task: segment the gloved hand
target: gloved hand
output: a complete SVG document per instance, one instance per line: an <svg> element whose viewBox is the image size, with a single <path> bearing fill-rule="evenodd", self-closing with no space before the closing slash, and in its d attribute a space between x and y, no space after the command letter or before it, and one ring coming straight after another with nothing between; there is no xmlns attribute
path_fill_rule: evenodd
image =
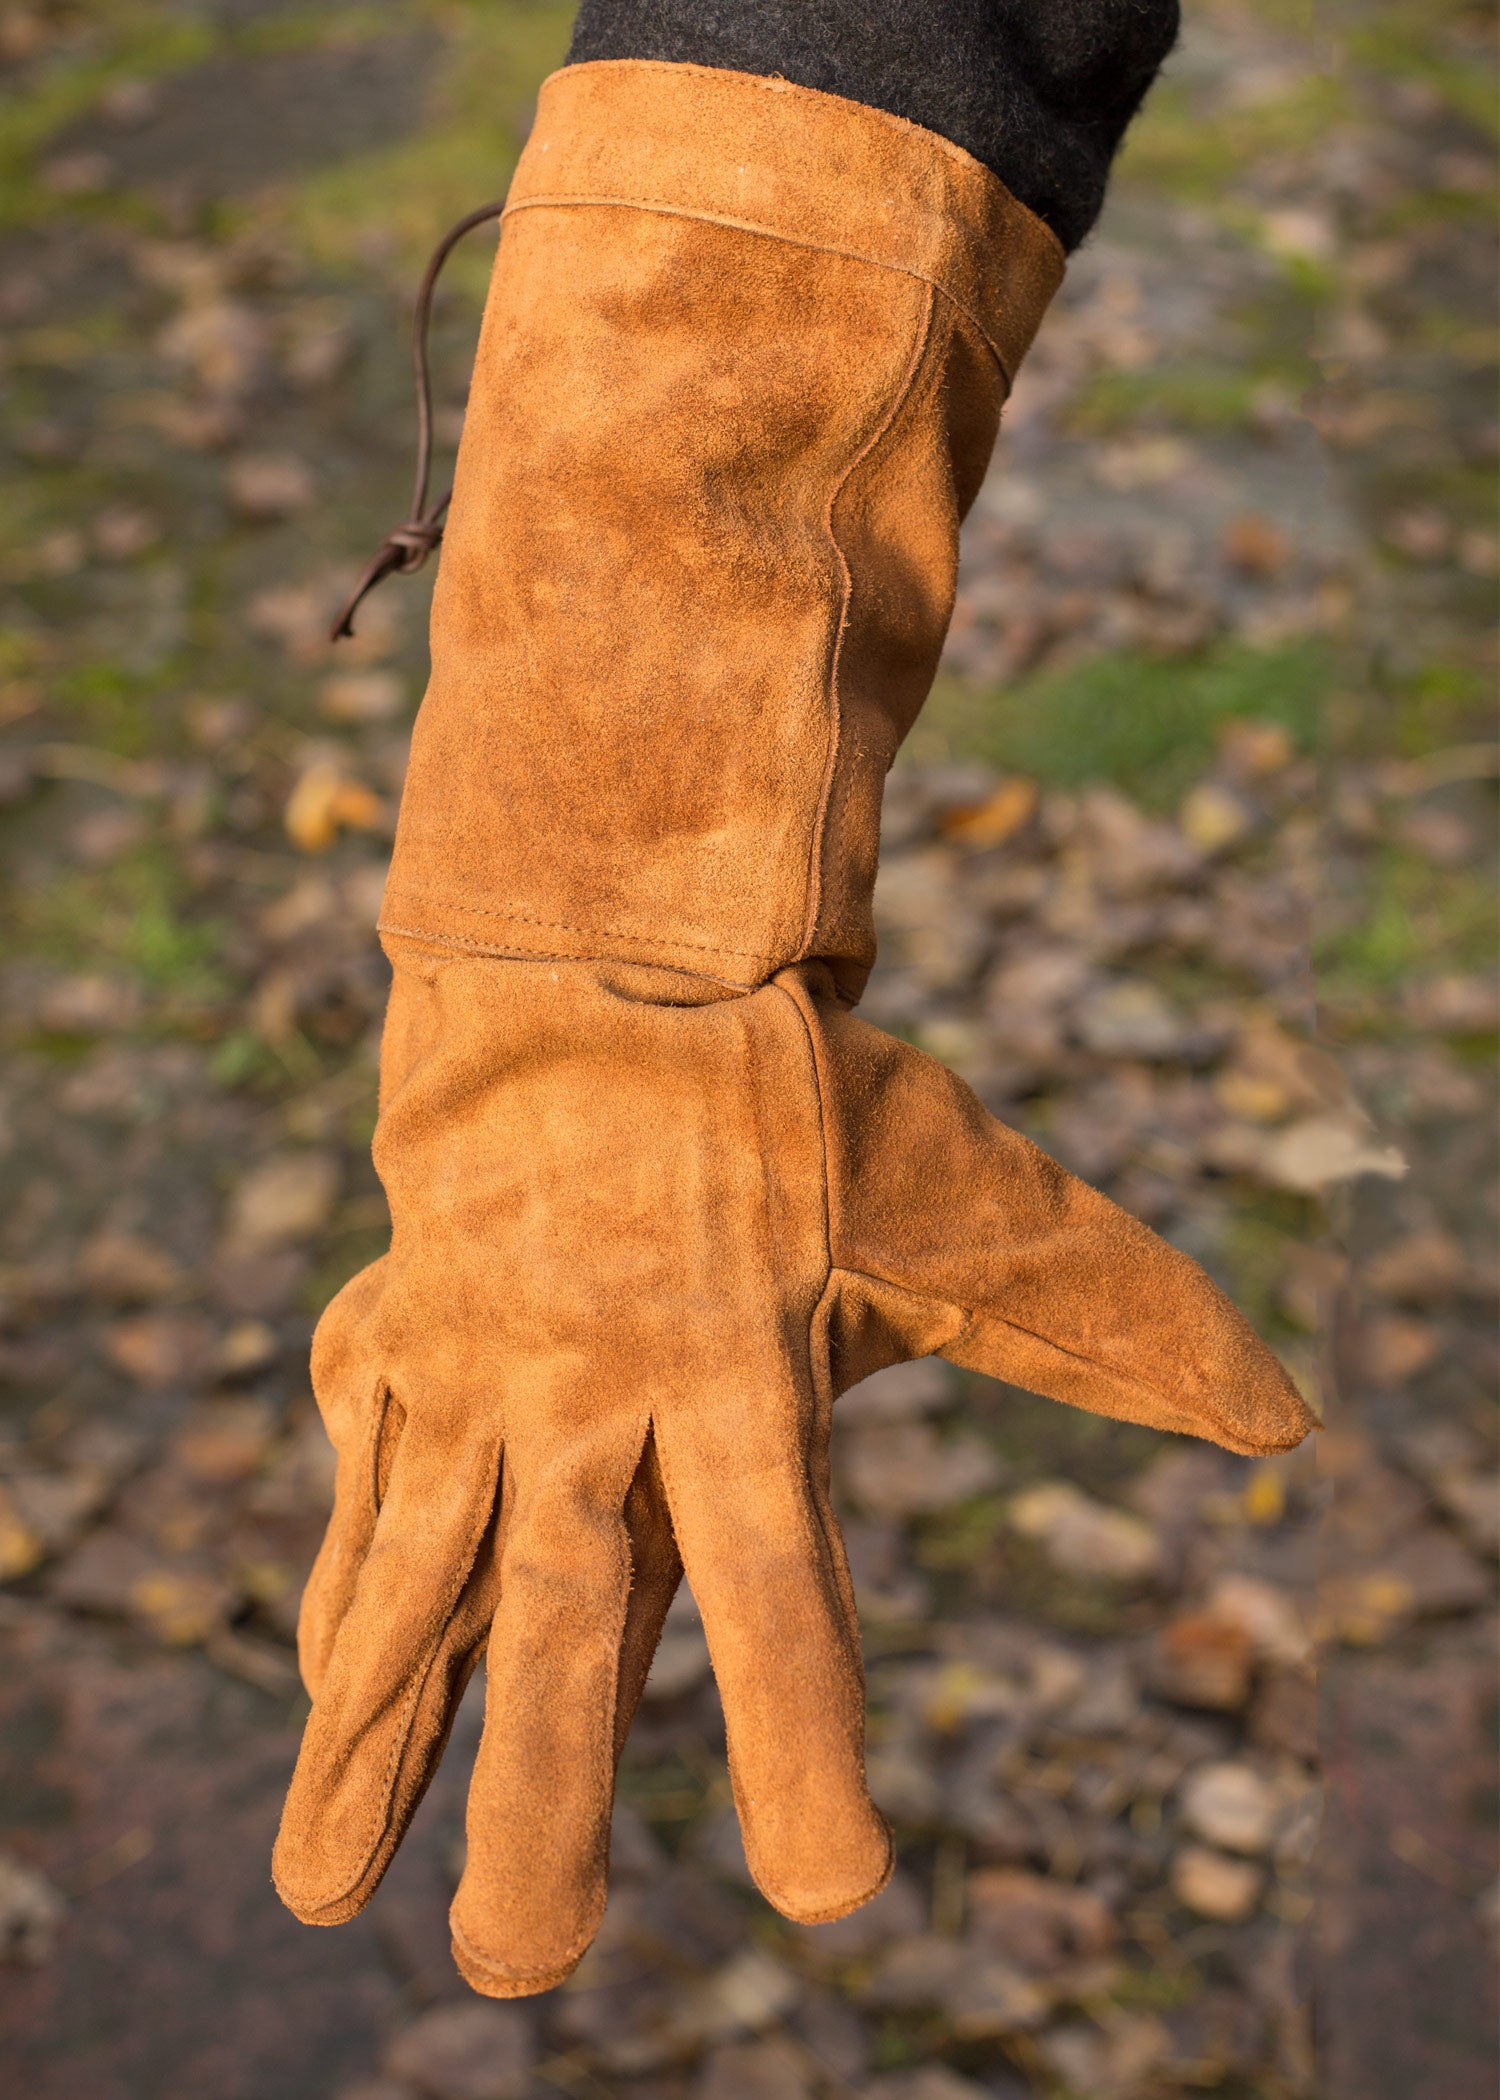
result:
<svg viewBox="0 0 1500 2100"><path fill-rule="evenodd" d="M314 1385L340 1459L335 1513L303 1606L302 1663L314 1701L276 1852L277 1887L300 1918L335 1924L367 1902L424 1790L474 1661L487 1658L486 1723L470 1792L468 1861L452 1912L456 1960L477 1990L512 1996L558 1983L582 1956L602 1911L614 1769L670 1599L685 1566L709 1638L750 1870L773 1904L799 1920L834 1918L877 1892L890 1871L890 1837L864 1788L862 1683L852 1591L829 1499L828 1433L836 1394L880 1366L931 1352L1073 1404L1261 1453L1297 1443L1311 1418L1276 1361L1198 1267L996 1122L945 1068L850 1014L873 954L869 910L882 775L927 689L951 603L956 525L984 469L1005 384L1061 269L1053 238L968 156L900 120L781 82L627 61L567 69L548 84L506 215L433 617L434 677L419 720L382 928L394 970L375 1157L392 1206L392 1249L333 1301L315 1340Z"/></svg>

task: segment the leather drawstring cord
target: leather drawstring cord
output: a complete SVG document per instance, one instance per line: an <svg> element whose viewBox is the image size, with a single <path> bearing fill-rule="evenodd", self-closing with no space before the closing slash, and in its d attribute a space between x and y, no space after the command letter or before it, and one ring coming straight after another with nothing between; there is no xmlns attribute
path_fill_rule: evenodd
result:
<svg viewBox="0 0 1500 2100"><path fill-rule="evenodd" d="M408 518L386 535L356 583L329 631L332 642L353 634L353 615L366 595L392 573L410 574L419 569L440 543L452 488L428 507L427 496L432 444L431 388L428 360L428 335L432 301L437 278L452 249L471 230L504 212L504 199L473 210L450 228L431 255L419 289L413 322L413 360L418 416L417 462L413 497Z"/></svg>

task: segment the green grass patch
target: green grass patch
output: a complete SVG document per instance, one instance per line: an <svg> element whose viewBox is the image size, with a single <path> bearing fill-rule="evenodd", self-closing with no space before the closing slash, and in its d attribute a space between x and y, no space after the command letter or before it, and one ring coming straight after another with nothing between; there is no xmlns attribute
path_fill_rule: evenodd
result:
<svg viewBox="0 0 1500 2100"><path fill-rule="evenodd" d="M1125 2010L1161 2014L1180 2010L1202 1996L1203 1980L1194 1969L1187 1967L1162 1968L1126 1967L1111 1981L1106 1996L1111 2003Z"/></svg>
<svg viewBox="0 0 1500 2100"><path fill-rule="evenodd" d="M1246 1196L1236 1203L1225 1223L1223 1244L1223 1262L1232 1276L1235 1301L1264 1335L1282 1338L1293 1331L1279 1308L1278 1292L1287 1270L1290 1249L1302 1237L1286 1230L1284 1210L1278 1201L1259 1205L1253 1197ZM1316 1221L1298 1219L1308 1227L1305 1237L1316 1237Z"/></svg>
<svg viewBox="0 0 1500 2100"><path fill-rule="evenodd" d="M1493 682L1488 670L1454 657L1429 661L1400 682L1393 696L1393 742L1400 757L1419 758L1445 745L1492 734Z"/></svg>
<svg viewBox="0 0 1500 2100"><path fill-rule="evenodd" d="M389 1251L390 1233L388 1228L363 1228L343 1237L327 1251L302 1289L300 1300L303 1310L313 1319L318 1318L345 1284Z"/></svg>
<svg viewBox="0 0 1500 2100"><path fill-rule="evenodd" d="M1269 650L1231 643L1189 659L1161 659L1134 652L1103 656L1068 670L1044 673L1001 691L942 676L906 750L914 764L980 761L1033 776L1050 786L1067 788L1111 780L1149 806L1167 807L1208 764L1223 726L1237 717L1279 722L1304 750L1318 742L1324 702L1335 674L1331 653L1316 643L1301 642Z"/></svg>
<svg viewBox="0 0 1500 2100"><path fill-rule="evenodd" d="M1219 107L1206 102L1197 83L1167 77L1153 91L1138 122L1130 130L1118 165L1123 179L1207 204L1222 204L1242 173L1266 158L1310 149L1352 113L1350 89L1339 78L1309 70L1294 83L1280 84L1275 93L1243 106Z"/></svg>
<svg viewBox="0 0 1500 2100"><path fill-rule="evenodd" d="M100 871L65 873L38 890L17 910L17 930L27 947L70 969L120 968L156 992L194 1003L224 997L225 983L218 961L224 930L215 922L188 919L182 908L182 878L169 851L154 843Z"/></svg>
<svg viewBox="0 0 1500 2100"><path fill-rule="evenodd" d="M921 1525L918 1555L923 1566L935 1572L968 1572L990 1556L1005 1529L1006 1495L986 1495L944 1511L940 1517Z"/></svg>
<svg viewBox="0 0 1500 2100"><path fill-rule="evenodd" d="M1482 58L1477 44L1467 55L1457 48L1442 17L1477 30L1476 17L1467 9L1429 5L1418 9L1403 0L1345 33L1342 40L1347 56L1360 66L1400 82L1419 81L1435 91L1453 113L1489 139L1500 135L1489 29L1486 23Z"/></svg>
<svg viewBox="0 0 1500 2100"><path fill-rule="evenodd" d="M88 36L64 46L30 73L23 90L0 105L0 226L42 223L92 208L95 199L58 198L36 180L34 162L54 137L92 112L104 91L118 79L158 79L210 57L218 39L210 22L190 19L181 10L146 0L91 0Z"/></svg>
<svg viewBox="0 0 1500 2100"><path fill-rule="evenodd" d="M460 215L506 192L541 83L565 58L575 10L572 4L493 5L481 0L459 0L432 13L444 32L447 48L439 63L428 125L384 151L351 159L311 176L280 199L245 209L258 221L270 213L310 259L327 270L368 272L372 257L403 286L419 271L437 240ZM455 252L443 281L481 300L488 279L491 244L482 234Z"/></svg>
<svg viewBox="0 0 1500 2100"><path fill-rule="evenodd" d="M436 9L413 8L408 0L399 12L404 19L394 19L389 0L355 0L355 4L334 7L319 5L304 11L288 10L242 20L227 26L224 43L237 52L256 56L367 43L420 26L423 13L437 13Z"/></svg>
<svg viewBox="0 0 1500 2100"><path fill-rule="evenodd" d="M1239 430L1251 423L1266 375L1235 367L1186 362L1139 371L1109 370L1100 373L1081 393L1068 413L1068 429L1078 435L1106 435L1145 422L1167 423L1176 428L1204 432Z"/></svg>
<svg viewBox="0 0 1500 2100"><path fill-rule="evenodd" d="M142 675L116 663L92 660L55 674L50 698L69 719L70 731L83 741L128 760L153 755L163 748L162 696L178 690L183 682L170 665Z"/></svg>
<svg viewBox="0 0 1500 2100"><path fill-rule="evenodd" d="M1492 965L1495 945L1495 905L1487 870L1445 869L1390 845L1372 858L1364 882L1365 915L1355 927L1338 929L1313 948L1320 981L1336 997L1342 989L1393 993L1409 978L1435 969L1484 971Z"/></svg>

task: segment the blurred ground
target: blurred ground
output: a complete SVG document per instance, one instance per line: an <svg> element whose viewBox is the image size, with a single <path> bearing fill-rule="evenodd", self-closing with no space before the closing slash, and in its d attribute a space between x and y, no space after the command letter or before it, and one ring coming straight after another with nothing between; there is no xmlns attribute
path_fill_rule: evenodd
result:
<svg viewBox="0 0 1500 2100"><path fill-rule="evenodd" d="M402 336L415 268L451 216L503 188L538 79L566 46L567 7L432 0L376 7L289 0L93 0L0 8L0 288L7 488L0 530L0 796L6 805L0 1243L0 2077L37 2100L496 2100L549 2093L681 2100L1141 2100L1178 2095L1470 2100L1493 2091L1495 1445L1491 626L1495 594L1491 71L1484 14L1445 4L1202 5L1025 372L973 521L946 673L891 789L871 1016L948 1058L1009 1119L1211 1264L1328 1412L1318 1452L1258 1465L1079 1416L932 1365L884 1376L842 1404L836 1465L867 1631L874 1787L900 1829L902 1873L880 1901L838 1927L790 1929L745 1885L705 1649L686 1600L672 1622L624 1771L611 1912L575 1982L525 2007L470 1998L446 1956L472 1706L412 1839L366 1917L332 1934L298 1927L271 1896L266 1855L301 1716L290 1630L330 1486L304 1365L317 1309L382 1243L383 1205L367 1159L384 970L371 930L421 666L426 581L388 586L337 654L320 637L337 590L404 506L412 426ZM479 240L438 308L443 430L455 435L487 250Z"/></svg>

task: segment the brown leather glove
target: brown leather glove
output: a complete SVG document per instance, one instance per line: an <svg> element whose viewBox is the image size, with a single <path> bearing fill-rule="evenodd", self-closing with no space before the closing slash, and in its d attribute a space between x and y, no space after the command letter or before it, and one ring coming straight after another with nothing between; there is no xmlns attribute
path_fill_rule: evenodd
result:
<svg viewBox="0 0 1500 2100"><path fill-rule="evenodd" d="M772 80L628 60L567 69L549 82L507 208L433 615L433 679L420 716L381 929L394 966L375 1156L392 1205L393 1247L333 1301L315 1341L314 1384L340 1459L336 1510L303 1607L302 1665L314 1702L276 1853L277 1887L300 1918L334 1924L369 1900L441 1751L464 1680L486 1656L487 1718L470 1794L468 1863L452 1910L456 1960L475 1988L502 1997L549 1987L577 1963L602 1913L614 1769L670 1599L685 1566L709 1636L750 1869L776 1907L802 1921L836 1917L876 1892L890 1872L890 1837L864 1788L862 1679L852 1593L827 1488L833 1399L878 1366L931 1352L1085 1408L1262 1453L1296 1444L1311 1418L1276 1361L1198 1267L999 1124L945 1068L851 1016L874 951L869 917L882 778L928 687L952 601L957 525L984 472L1006 386L1062 270L1054 238L962 151L895 118Z"/></svg>

